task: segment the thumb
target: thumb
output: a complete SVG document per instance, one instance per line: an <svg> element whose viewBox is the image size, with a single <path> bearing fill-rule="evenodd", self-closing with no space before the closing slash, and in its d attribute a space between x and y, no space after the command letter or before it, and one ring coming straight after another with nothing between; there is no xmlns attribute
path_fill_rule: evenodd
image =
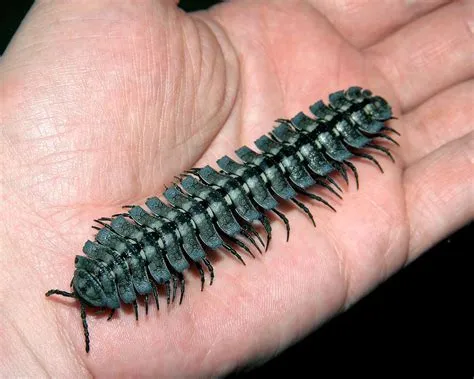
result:
<svg viewBox="0 0 474 379"><path fill-rule="evenodd" d="M175 1L146 1L123 3L118 1L74 2L40 1L33 6L2 58L0 71L3 87L0 109L9 147L5 151L12 177L21 172L22 178L35 178L40 173L46 180L33 186L23 185L29 191L18 195L31 199L31 192L48 205L95 204L119 204L151 194L179 171L190 167L203 152L227 119L236 97L238 76L237 61L223 32L201 14L199 18L188 15L177 8ZM51 181L47 178L54 178L55 191L51 191Z"/></svg>

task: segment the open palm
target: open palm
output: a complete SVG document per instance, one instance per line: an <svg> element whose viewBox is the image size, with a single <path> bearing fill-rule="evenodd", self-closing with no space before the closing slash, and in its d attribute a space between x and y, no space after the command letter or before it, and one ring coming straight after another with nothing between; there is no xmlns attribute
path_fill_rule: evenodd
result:
<svg viewBox="0 0 474 379"><path fill-rule="evenodd" d="M132 374L169 376L212 375L223 373L252 360L268 358L336 314L474 215L472 194L473 126L472 3L434 1L418 3L345 1L231 1L204 12L185 15L171 0L129 2L37 2L0 61L0 120L2 136L2 222L0 295L2 323L2 372L36 374L42 370L54 376ZM182 170L209 163L268 132L277 117L289 118L329 93L352 85L360 85L389 100L398 119L389 124L401 132L400 147L394 149L396 164L380 156L385 175L370 163L356 160L362 185L358 192L352 180L341 201L322 188L319 192L337 208L337 214L315 203L310 205L317 224L316 230L298 209L284 206L293 230L287 244L283 224L274 222L274 237L267 253L243 266L223 253L211 254L217 279L201 293L196 273L190 272L184 304L164 306L135 321L133 311L126 306L108 324L102 315L90 315L91 352L86 355L77 304L66 299L45 299L44 292L51 287L67 289L73 273L74 256L81 253L83 242L93 237L92 219L117 213L123 204L140 204L149 196L157 194Z"/></svg>

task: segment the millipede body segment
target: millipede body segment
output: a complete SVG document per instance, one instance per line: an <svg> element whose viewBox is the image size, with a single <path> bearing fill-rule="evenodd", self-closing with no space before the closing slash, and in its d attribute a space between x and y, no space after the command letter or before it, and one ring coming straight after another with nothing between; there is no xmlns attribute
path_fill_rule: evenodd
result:
<svg viewBox="0 0 474 379"><path fill-rule="evenodd" d="M235 152L240 161L225 156L217 160L218 170L208 166L188 170L176 177L176 181L162 193L165 201L153 196L145 202L146 208L136 205L124 206L125 212L95 220L97 232L94 241L87 241L83 248L84 255L76 255L74 276L71 283L72 292L53 289L47 292L46 297L55 294L77 299L80 303L87 353L90 345L86 314L86 306L110 310L109 320L122 303L132 304L138 320L138 297L144 297L146 314L148 310L148 297L152 295L159 309L157 286L165 286L168 304L174 301L180 287L180 304L185 292L184 272L193 265L200 274L202 291L205 281L204 267L209 273L211 285L214 278L214 269L205 251L220 249L226 251L244 264L240 251L253 256L251 248L261 252L260 245L267 250L272 234L268 213L272 213L282 220L287 230L287 241L290 234L290 224L284 213L276 208L283 202L291 202L308 216L314 225L314 220L310 211L300 199L306 197L313 199L334 210L326 200L306 189L318 184L340 197L341 188L331 175L337 172L348 183L348 169L353 172L358 188L359 182L357 168L348 160L358 156L371 161L383 172L382 168L370 151L375 150L393 158L389 150L376 142L381 139L397 144L387 133L399 134L384 123L393 118L391 108L384 99L357 86L329 94L329 105L319 101L309 107L314 118L301 112L291 119L277 119L278 125L268 134L255 140L258 152L244 145ZM267 237L264 243L257 229L260 223Z"/></svg>

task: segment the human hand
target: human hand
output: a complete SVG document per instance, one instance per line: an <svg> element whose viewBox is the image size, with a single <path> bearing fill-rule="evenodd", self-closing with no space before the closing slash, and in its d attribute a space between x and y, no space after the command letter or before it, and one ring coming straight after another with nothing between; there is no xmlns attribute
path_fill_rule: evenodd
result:
<svg viewBox="0 0 474 379"><path fill-rule="evenodd" d="M2 373L32 375L44 372L52 376L103 375L206 376L220 374L253 360L273 355L361 297L387 277L473 217L472 180L473 140L472 125L473 65L471 3L422 2L418 4L345 2L345 8L336 8L331 1L231 1L204 12L188 15L178 10L172 1L138 1L127 5L116 2L37 2L0 61L2 148L3 221L0 291L2 319ZM314 228L296 208L287 211L293 231L287 244L283 225L274 222L274 237L267 253L243 267L230 258L214 259L217 280L201 294L198 280L189 277L186 296L181 306L163 307L136 322L127 306L107 324L103 317L89 317L92 342L90 355L85 354L78 306L61 306L70 300L46 301L43 292L52 287L67 288L73 273L73 258L92 235L91 220L116 213L122 204L141 204L146 197L160 193L173 176L188 168L207 164L270 131L274 118L289 117L333 91L360 84L389 100L398 119L390 124L401 132L400 147L394 149L396 164L380 158L385 174L369 163L356 161L362 184L358 192L353 184L345 189L344 202L333 201L337 214L315 204L311 206L318 228Z"/></svg>

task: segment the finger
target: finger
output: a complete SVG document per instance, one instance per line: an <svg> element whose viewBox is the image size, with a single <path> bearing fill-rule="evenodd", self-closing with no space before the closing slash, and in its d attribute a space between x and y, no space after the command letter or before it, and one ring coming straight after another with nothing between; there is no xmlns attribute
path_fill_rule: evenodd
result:
<svg viewBox="0 0 474 379"><path fill-rule="evenodd" d="M402 139L400 148L406 165L410 166L420 159L426 156L443 145L467 134L474 130L474 110L473 106L474 92L474 79L452 87L430 99L404 116L399 122L404 126L401 138Z"/></svg>
<svg viewBox="0 0 474 379"><path fill-rule="evenodd" d="M368 46L380 40L396 29L450 1L447 0L417 1L396 0L376 1L349 0L345 1L322 0L313 0L309 2L328 18L335 28L353 45L359 48Z"/></svg>
<svg viewBox="0 0 474 379"><path fill-rule="evenodd" d="M406 170L404 178L404 185L406 193L406 205L410 228L410 243L408 260L411 261L442 239L474 218L474 132L453 141L435 151Z"/></svg>
<svg viewBox="0 0 474 379"><path fill-rule="evenodd" d="M59 36L63 35L72 39L76 39L86 37L79 34L80 26L80 22L89 22L94 19L88 17L94 16L101 17L104 21L108 20L111 24L114 22L118 22L135 12L140 7L136 5L132 5L127 9L127 5L113 4L106 4L106 1L83 2L75 4L55 1L36 1L28 11L7 47L3 55L0 64L7 59L18 59L18 56L22 57L29 54L29 50L42 43L45 36L49 37L51 41L60 40L55 32L60 24L68 22L74 25L68 30L62 30ZM179 0L154 0L154 5L160 12L164 13L168 9L175 8ZM89 30L90 36L97 37L104 31L94 30ZM110 38L114 36L107 36Z"/></svg>
<svg viewBox="0 0 474 379"><path fill-rule="evenodd" d="M392 85L400 100L403 110L409 110L436 93L450 86L472 77L474 73L473 57L474 51L473 35L474 29L474 20L472 2L456 2L443 7L411 23L383 41L371 47L366 50L367 57L371 58Z"/></svg>

